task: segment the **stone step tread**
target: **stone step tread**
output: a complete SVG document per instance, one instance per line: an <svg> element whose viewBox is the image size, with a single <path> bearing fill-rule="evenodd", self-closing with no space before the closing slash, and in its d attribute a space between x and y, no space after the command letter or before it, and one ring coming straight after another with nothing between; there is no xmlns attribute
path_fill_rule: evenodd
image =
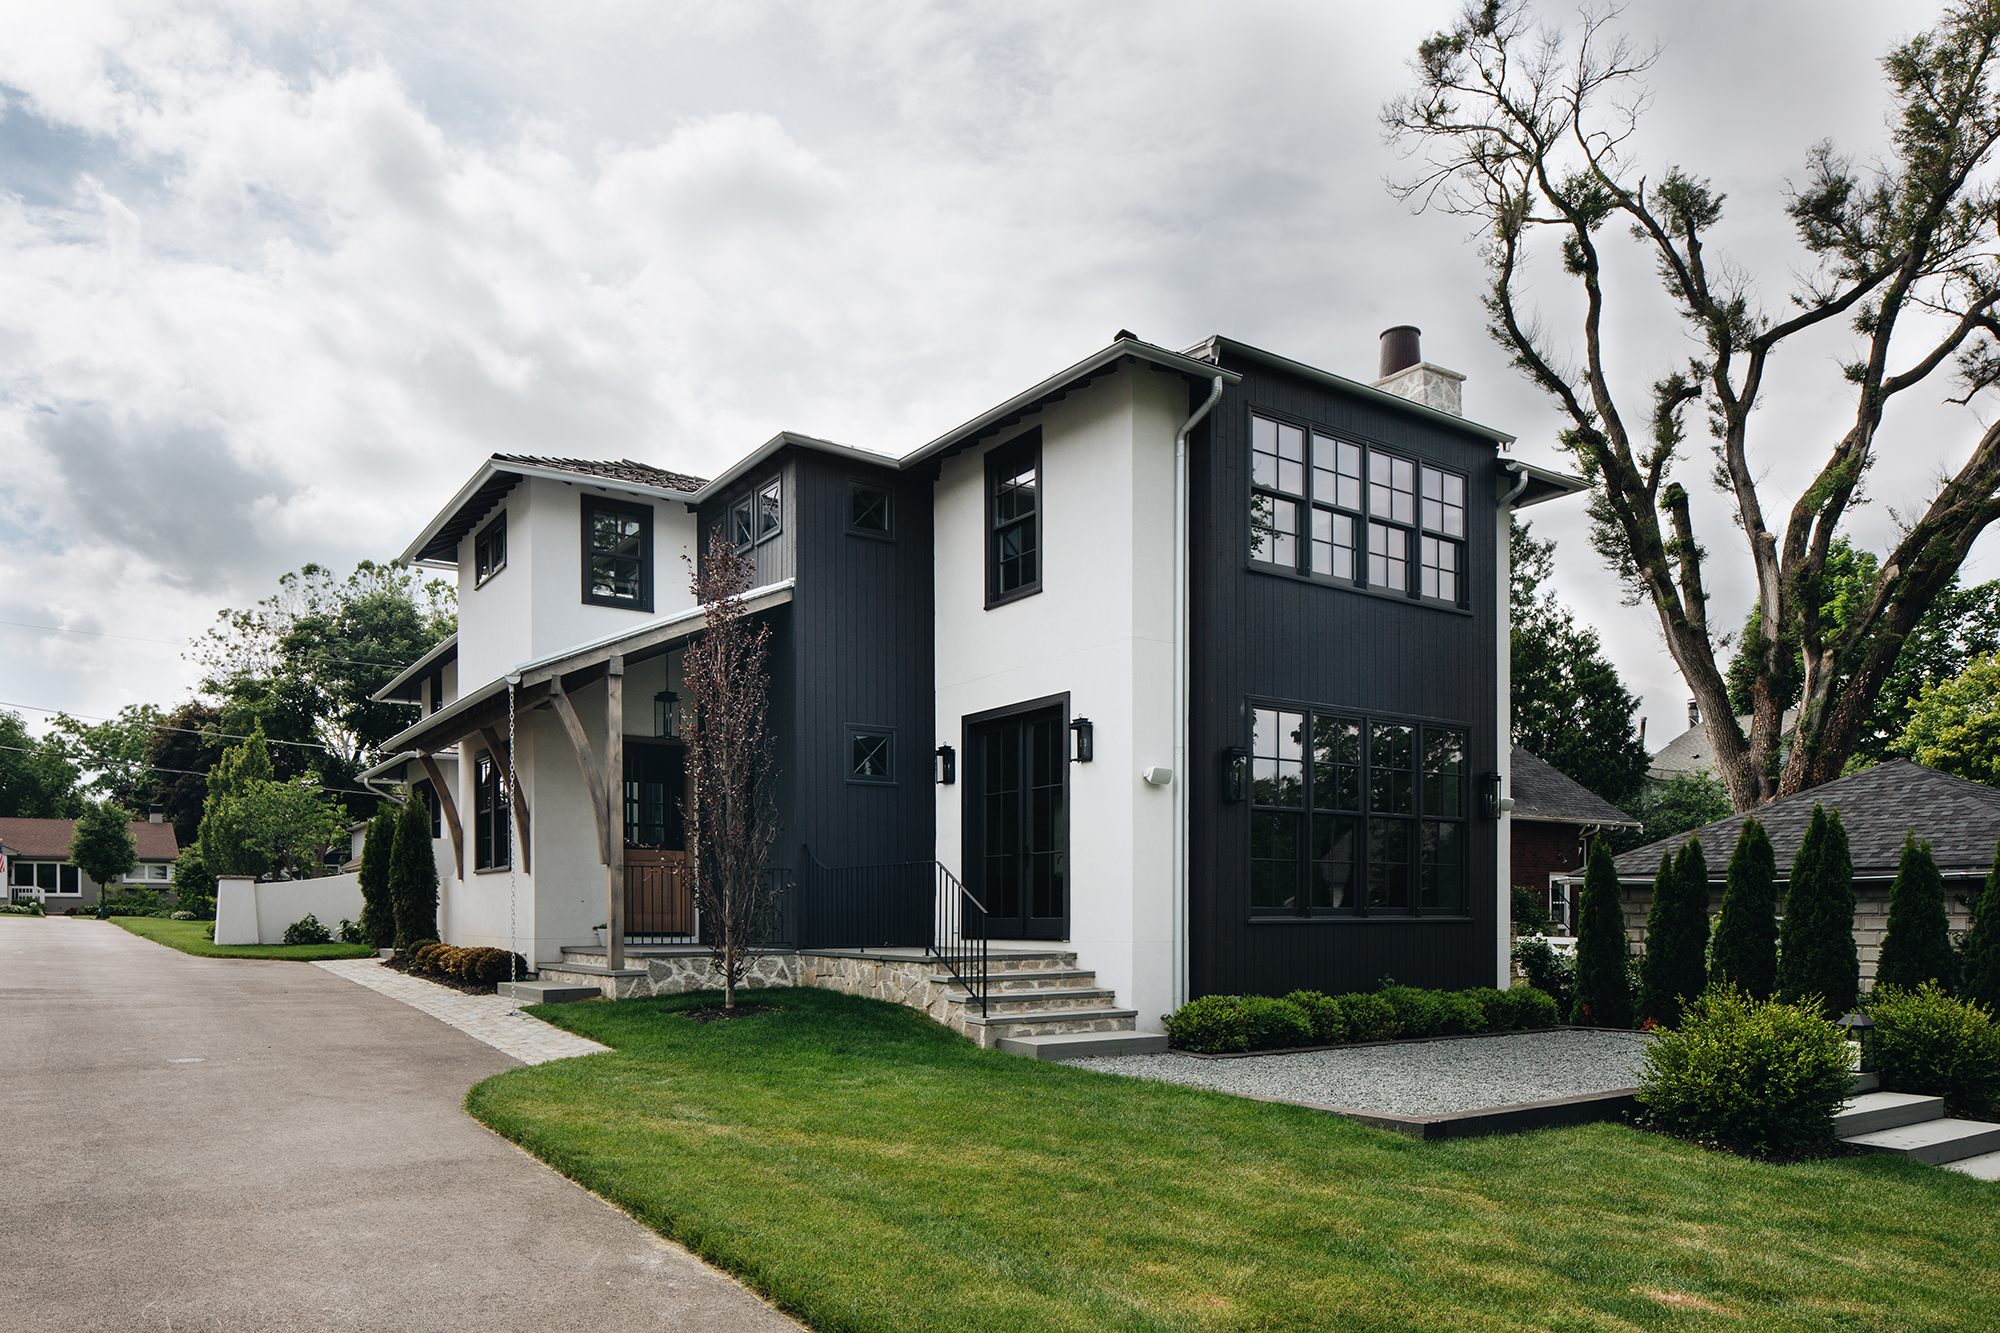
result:
<svg viewBox="0 0 2000 1333"><path fill-rule="evenodd" d="M1116 1002L1116 992L1108 990L1081 990L1077 991L1055 991L1000 993L989 994L986 1005L989 1013L1018 1013L1037 1012L1042 1008L1062 1012L1102 1007ZM977 1009L976 1002L968 997L946 996L949 1005Z"/></svg>
<svg viewBox="0 0 2000 1333"><path fill-rule="evenodd" d="M979 1015L975 1012L967 1012L962 1020L969 1025L981 1026L1031 1023L1037 1021L1072 1022L1111 1019L1136 1019L1137 1011L1133 1009L1100 1008L1096 1009L1060 1009L1025 1011L1006 1014Z"/></svg>
<svg viewBox="0 0 2000 1333"><path fill-rule="evenodd" d="M1843 1138L1843 1142L1877 1151L1901 1154L1934 1165L1938 1165L2000 1150L2000 1124L1952 1119L1937 1119Z"/></svg>
<svg viewBox="0 0 2000 1333"><path fill-rule="evenodd" d="M500 997L513 998L520 1002L562 1004L602 998L602 987L577 985L551 981L499 982L495 991Z"/></svg>
<svg viewBox="0 0 2000 1333"><path fill-rule="evenodd" d="M1023 1036L1001 1036L996 1043L997 1048L1005 1052L1051 1061L1117 1055L1162 1053L1167 1050L1166 1034L1143 1034L1135 1031L1064 1033Z"/></svg>
<svg viewBox="0 0 2000 1333"><path fill-rule="evenodd" d="M1095 971L1068 969L1047 969L1015 972L989 972L989 982L1022 981L1048 981L1052 982L1075 981L1087 983L1095 980ZM958 979L946 972L927 976L926 980L932 985L955 986L964 984Z"/></svg>
<svg viewBox="0 0 2000 1333"><path fill-rule="evenodd" d="M1936 1119L1944 1116L1943 1098L1911 1094L1875 1091L1852 1097L1834 1118L1835 1137L1848 1137Z"/></svg>
<svg viewBox="0 0 2000 1333"><path fill-rule="evenodd" d="M2000 1181L2000 1150L1939 1164L1945 1169L1959 1172L1984 1181Z"/></svg>

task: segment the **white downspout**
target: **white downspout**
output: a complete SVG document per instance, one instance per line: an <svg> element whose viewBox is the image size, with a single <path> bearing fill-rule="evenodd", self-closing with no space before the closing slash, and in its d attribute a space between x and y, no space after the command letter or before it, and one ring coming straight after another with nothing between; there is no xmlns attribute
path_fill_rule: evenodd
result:
<svg viewBox="0 0 2000 1333"><path fill-rule="evenodd" d="M1189 962L1188 741L1190 697L1189 522L1189 488L1188 439L1193 429L1208 415L1223 394L1224 380L1219 374L1212 379L1209 396L1186 420L1175 436L1174 578L1173 796L1172 879L1172 1007L1176 1009L1187 1002Z"/></svg>

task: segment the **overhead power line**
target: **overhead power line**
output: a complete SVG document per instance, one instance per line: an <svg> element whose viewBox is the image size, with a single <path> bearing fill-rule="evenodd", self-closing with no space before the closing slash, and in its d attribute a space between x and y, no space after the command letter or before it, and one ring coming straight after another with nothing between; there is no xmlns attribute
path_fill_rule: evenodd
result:
<svg viewBox="0 0 2000 1333"><path fill-rule="evenodd" d="M127 641L153 643L175 646L184 646L189 642L184 639L163 639L119 634L60 626L0 621L0 625L34 630L113 638ZM374 666L399 671L406 669L411 664L382 662L368 659L355 659L332 654L319 649L309 649L306 654L320 660L346 664Z"/></svg>
<svg viewBox="0 0 2000 1333"><path fill-rule="evenodd" d="M154 772L207 777L208 773L196 770L186 770L148 765L132 765L136 771ZM384 797L384 793L379 791L350 788L319 786L319 790L331 793L347 793L378 797ZM0 750L31 754L36 752L30 748L0 745Z"/></svg>

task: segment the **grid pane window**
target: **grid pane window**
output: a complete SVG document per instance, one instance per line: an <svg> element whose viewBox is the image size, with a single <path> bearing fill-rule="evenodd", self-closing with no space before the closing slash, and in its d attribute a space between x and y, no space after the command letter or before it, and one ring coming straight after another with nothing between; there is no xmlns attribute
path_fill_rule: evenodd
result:
<svg viewBox="0 0 2000 1333"><path fill-rule="evenodd" d="M1294 495L1304 495L1304 432L1298 427L1259 417L1253 419L1252 446L1252 480L1254 485Z"/></svg>
<svg viewBox="0 0 2000 1333"><path fill-rule="evenodd" d="M511 862L508 790L504 763L489 752L482 751L476 760L475 777L475 869L489 870L506 868Z"/></svg>
<svg viewBox="0 0 2000 1333"><path fill-rule="evenodd" d="M1424 466L1421 470L1422 492L1422 525L1426 530L1457 538L1465 537L1465 480L1456 474Z"/></svg>
<svg viewBox="0 0 2000 1333"><path fill-rule="evenodd" d="M989 603L1038 590L1041 571L1039 534L1040 522L1040 432L1032 432L1026 438L989 456Z"/></svg>
<svg viewBox="0 0 2000 1333"><path fill-rule="evenodd" d="M1369 523L1368 585L1395 592L1405 592L1408 586L1407 533L1401 529L1378 523Z"/></svg>
<svg viewBox="0 0 2000 1333"><path fill-rule="evenodd" d="M1354 534L1355 520L1349 515L1315 507L1312 513L1313 532L1312 569L1315 573L1328 575L1339 581L1352 581L1355 569Z"/></svg>
<svg viewBox="0 0 2000 1333"><path fill-rule="evenodd" d="M480 534L475 543L475 586L482 585L505 566L507 558L506 531L506 516L504 512Z"/></svg>
<svg viewBox="0 0 2000 1333"><path fill-rule="evenodd" d="M584 601L594 604L651 611L651 510L586 497L583 503L584 549Z"/></svg>
<svg viewBox="0 0 2000 1333"><path fill-rule="evenodd" d="M1375 517L1406 525L1415 524L1415 469L1412 462L1374 451L1369 457L1369 511Z"/></svg>
<svg viewBox="0 0 2000 1333"><path fill-rule="evenodd" d="M1463 914L1467 811L1465 735L1462 731L1308 710L1253 706L1251 711L1250 908L1254 915Z"/></svg>
<svg viewBox="0 0 2000 1333"><path fill-rule="evenodd" d="M1420 590L1423 597L1456 603L1458 599L1458 544L1451 541L1424 534L1420 539Z"/></svg>
<svg viewBox="0 0 2000 1333"><path fill-rule="evenodd" d="M1313 440L1314 461L1313 494L1316 502L1358 511L1362 508L1362 474L1361 447L1355 444L1316 434Z"/></svg>
<svg viewBox="0 0 2000 1333"><path fill-rule="evenodd" d="M1298 506L1296 501L1255 492L1252 505L1252 544L1253 558L1290 568L1297 567L1298 547Z"/></svg>

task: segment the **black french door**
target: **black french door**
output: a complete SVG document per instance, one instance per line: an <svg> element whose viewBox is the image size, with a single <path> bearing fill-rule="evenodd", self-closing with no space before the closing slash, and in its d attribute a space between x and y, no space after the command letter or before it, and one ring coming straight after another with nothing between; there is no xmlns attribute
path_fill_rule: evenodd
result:
<svg viewBox="0 0 2000 1333"><path fill-rule="evenodd" d="M970 794L967 866L974 890L988 908L987 937L1062 940L1068 937L1067 820L1067 736L1060 706L1006 717L973 726L970 738L973 790Z"/></svg>

